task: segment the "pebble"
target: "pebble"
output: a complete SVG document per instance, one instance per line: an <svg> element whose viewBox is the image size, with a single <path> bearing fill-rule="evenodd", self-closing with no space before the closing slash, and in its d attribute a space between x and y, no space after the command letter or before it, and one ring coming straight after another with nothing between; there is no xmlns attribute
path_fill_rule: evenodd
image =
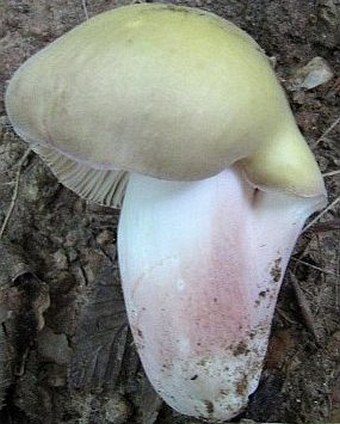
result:
<svg viewBox="0 0 340 424"><path fill-rule="evenodd" d="M291 91L297 91L302 89L309 90L319 86L328 82L333 78L334 74L332 70L327 62L324 58L320 57L315 57L303 67L298 69L292 77L288 80L287 85L287 89Z"/></svg>

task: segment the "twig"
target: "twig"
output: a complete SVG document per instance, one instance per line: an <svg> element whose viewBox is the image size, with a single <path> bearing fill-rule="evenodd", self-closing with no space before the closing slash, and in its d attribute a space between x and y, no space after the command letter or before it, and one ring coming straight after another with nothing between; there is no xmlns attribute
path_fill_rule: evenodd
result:
<svg viewBox="0 0 340 424"><path fill-rule="evenodd" d="M330 177L340 174L340 169L338 170L332 171L322 174L323 177Z"/></svg>
<svg viewBox="0 0 340 424"><path fill-rule="evenodd" d="M82 5L84 12L85 15L85 19L88 20L89 18L88 10L87 9L86 0L82 0Z"/></svg>
<svg viewBox="0 0 340 424"><path fill-rule="evenodd" d="M338 125L340 121L340 115L328 128L317 140L313 146L312 149L315 149L322 140Z"/></svg>
<svg viewBox="0 0 340 424"><path fill-rule="evenodd" d="M286 321L295 326L297 325L297 322L289 317L281 308L277 306L276 309L280 316L282 316Z"/></svg>
<svg viewBox="0 0 340 424"><path fill-rule="evenodd" d="M20 160L18 164L18 169L16 173L15 185L12 196L11 202L0 230L0 239L1 239L7 226L10 219L15 206L18 195L20 178L21 174L22 167L30 152L31 152L31 148L28 148Z"/></svg>
<svg viewBox="0 0 340 424"><path fill-rule="evenodd" d="M7 186L15 184L15 181L11 181L4 183L0 184L0 186Z"/></svg>
<svg viewBox="0 0 340 424"><path fill-rule="evenodd" d="M313 335L316 341L319 339L314 325L314 317L312 313L308 302L294 274L291 271L289 274L290 278L296 297L299 306L301 311L301 313L307 328Z"/></svg>
<svg viewBox="0 0 340 424"><path fill-rule="evenodd" d="M317 266L311 264L300 259L292 258L291 259L291 260L300 264L304 265L320 272L323 273L331 275L338 277L338 274L334 273L336 272L326 270Z"/></svg>
<svg viewBox="0 0 340 424"><path fill-rule="evenodd" d="M327 207L321 212L308 224L303 228L302 232L305 232L311 227L324 215L330 210L333 209L340 200L340 196L339 196Z"/></svg>
<svg viewBox="0 0 340 424"><path fill-rule="evenodd" d="M322 251L320 239L320 235L318 234L316 234L316 239L317 247L319 255L319 259L321 267L324 269L325 265L324 260L324 258L322 254ZM317 309L315 313L317 314L320 308L320 305L322 293L320 290L319 293L317 297ZM325 273L321 273L321 281L323 286L327 285L326 284L326 280L327 275Z"/></svg>

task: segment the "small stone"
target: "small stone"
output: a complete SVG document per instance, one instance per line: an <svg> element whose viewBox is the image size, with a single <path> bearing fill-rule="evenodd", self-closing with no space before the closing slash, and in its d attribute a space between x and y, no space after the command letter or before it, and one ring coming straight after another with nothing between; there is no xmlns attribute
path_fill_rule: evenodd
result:
<svg viewBox="0 0 340 424"><path fill-rule="evenodd" d="M321 57L315 57L305 66L297 70L293 76L293 77L288 80L287 85L287 89L291 91L297 91L301 89L311 90L312 89L328 82L333 78L334 74L332 70L326 60Z"/></svg>

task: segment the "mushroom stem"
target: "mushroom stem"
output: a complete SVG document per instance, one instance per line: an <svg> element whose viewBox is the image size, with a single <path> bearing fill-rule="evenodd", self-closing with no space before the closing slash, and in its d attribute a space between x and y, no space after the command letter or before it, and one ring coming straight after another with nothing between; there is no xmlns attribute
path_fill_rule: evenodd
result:
<svg viewBox="0 0 340 424"><path fill-rule="evenodd" d="M320 198L303 198L276 192L265 192L254 189L243 177L242 172L235 166L211 178L194 182L170 182L134 174L130 176L120 221L118 241L120 266L126 305L134 339L147 375L157 392L174 409L184 414L217 421L229 419L238 414L247 403L249 395L257 388L266 350L275 306L284 271L297 238L307 217L320 206Z"/></svg>

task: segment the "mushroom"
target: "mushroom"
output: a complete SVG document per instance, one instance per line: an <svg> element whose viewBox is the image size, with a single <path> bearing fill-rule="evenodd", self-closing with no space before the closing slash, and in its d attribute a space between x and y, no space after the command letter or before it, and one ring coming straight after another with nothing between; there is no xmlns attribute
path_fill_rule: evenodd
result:
<svg viewBox="0 0 340 424"><path fill-rule="evenodd" d="M325 204L326 196L322 178L314 158L297 127L284 94L264 53L252 38L231 23L203 10L159 4L143 4L119 8L97 16L72 30L35 55L18 69L9 84L6 97L7 112L16 132L46 161L60 181L85 199L114 207L123 203L118 232L119 261L124 295L131 329L146 374L159 395L173 408L181 413L214 421L228 420L240 412L258 386L276 301L283 275L296 240L306 219Z"/></svg>

